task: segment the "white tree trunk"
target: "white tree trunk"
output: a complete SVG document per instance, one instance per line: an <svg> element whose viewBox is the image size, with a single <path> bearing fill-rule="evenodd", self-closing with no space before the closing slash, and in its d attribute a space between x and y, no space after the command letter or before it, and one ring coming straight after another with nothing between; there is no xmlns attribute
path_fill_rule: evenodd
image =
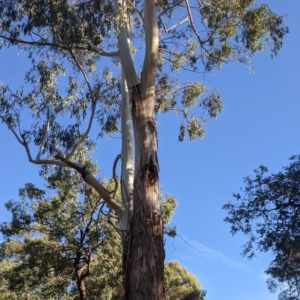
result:
<svg viewBox="0 0 300 300"><path fill-rule="evenodd" d="M121 88L122 92L121 113L121 121L122 143L122 149L121 154L122 158L121 179L121 190L122 200L125 207L128 213L125 219L120 219L120 228L122 235L122 239L125 239L125 234L128 229L128 223L133 213L133 194L134 172L134 146L132 124L130 113L129 93L125 79L124 72L122 72L122 77Z"/></svg>

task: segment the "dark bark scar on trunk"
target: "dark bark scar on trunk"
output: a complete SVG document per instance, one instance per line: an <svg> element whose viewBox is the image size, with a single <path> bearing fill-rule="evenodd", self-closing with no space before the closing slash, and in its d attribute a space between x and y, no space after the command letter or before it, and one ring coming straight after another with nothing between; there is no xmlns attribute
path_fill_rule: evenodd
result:
<svg viewBox="0 0 300 300"><path fill-rule="evenodd" d="M154 234L156 236L160 235L161 233L161 216L158 214L154 212L148 212L147 220L147 224L149 228Z"/></svg>
<svg viewBox="0 0 300 300"><path fill-rule="evenodd" d="M140 84L138 84L131 87L131 113L133 117L135 115L136 107L136 102L138 102L141 98Z"/></svg>
<svg viewBox="0 0 300 300"><path fill-rule="evenodd" d="M154 120L149 121L151 120L147 121L147 123L148 127L152 134L155 132L156 132L156 125Z"/></svg>
<svg viewBox="0 0 300 300"><path fill-rule="evenodd" d="M150 155L149 163L145 164L142 170L142 180L144 180L147 178L150 184L153 185L158 181L158 168L156 164L153 161L152 155Z"/></svg>

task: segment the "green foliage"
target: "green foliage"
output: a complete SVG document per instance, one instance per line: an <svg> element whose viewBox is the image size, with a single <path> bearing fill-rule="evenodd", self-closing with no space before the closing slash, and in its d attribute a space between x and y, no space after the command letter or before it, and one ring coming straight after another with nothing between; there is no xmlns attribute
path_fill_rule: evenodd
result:
<svg viewBox="0 0 300 300"><path fill-rule="evenodd" d="M160 203L161 211L163 217L164 225L164 233L170 237L174 238L177 234L177 230L176 226L171 226L169 225L167 226L170 222L178 203L174 196L170 195L166 195L162 200Z"/></svg>
<svg viewBox="0 0 300 300"><path fill-rule="evenodd" d="M5 299L56 299L60 297L65 300L78 299L78 295L76 271L81 270L81 279L84 283L87 293L88 299L100 299L122 300L122 249L120 235L116 229L117 221L114 213L108 211L104 203L76 172L65 169L57 168L48 173L47 180L47 190L38 188L30 182L18 191L20 199L16 201L11 200L6 203L6 207L12 214L12 221L0 223L0 231L6 239L0 245L0 280L2 284L0 290ZM167 297L172 300L176 294L176 299L200 299L200 286L195 277L189 273L176 262L166 264L165 274ZM178 203L173 195L161 197L161 211L165 225L169 223ZM117 201L121 201L120 187L116 192L116 185L115 180L101 179L102 184L110 193L114 193ZM86 154L81 157L81 161L96 173L97 169ZM173 238L176 234L175 228L165 227L165 233Z"/></svg>
<svg viewBox="0 0 300 300"><path fill-rule="evenodd" d="M222 207L228 212L228 216L224 220L231 225L231 232L234 234L241 232L248 236L248 242L244 245L243 254L250 258L254 256L256 249L264 252L269 251L273 252L274 258L265 272L274 279L269 281L269 285L271 290L283 283L287 283L290 289L281 295L286 297L290 296L293 299L300 299L300 263L299 259L300 253L300 190L299 186L300 178L300 156L292 156L290 165L283 168L282 172L274 173L269 175L267 167L261 166L255 170L255 178L247 177L244 179L245 185L242 196L240 193L234 194L238 204L228 203Z"/></svg>
<svg viewBox="0 0 300 300"><path fill-rule="evenodd" d="M90 272L84 280L89 299L103 299L122 300L122 256L120 235L107 221L106 217L102 214L95 225L92 217L101 214L98 207L103 208L103 203L90 199L87 192L86 199L82 202L78 202L75 195L71 196L66 190L66 185L59 188L61 194L69 194L62 201L57 197L47 199L38 196L44 194L31 184L27 184L24 189L21 189L22 198L20 202L9 202L8 208L13 214L13 221L9 223L1 223L1 231L7 239L0 245L0 253L1 261L0 265L1 293L8 299L22 299L30 295L31 299L56 299L61 296L63 300L77 299L74 262L77 255L83 256L81 267L86 264L84 254L90 248L92 252L93 261L90 267ZM199 284L194 276L190 274L176 262L166 264L165 276L167 299L173 299L175 294L177 299L204 299L197 296L201 294ZM177 203L173 196L168 196L162 202L162 212L165 217L166 222L169 222ZM15 219L21 214L19 210L26 211L32 217L25 229L21 222L16 225ZM113 186L113 182L102 181L108 190ZM97 235L93 234L97 225ZM88 211L88 207L92 207L92 211Z"/></svg>
<svg viewBox="0 0 300 300"><path fill-rule="evenodd" d="M182 102L183 106L184 107L189 108L195 106L197 103L196 99L202 95L204 91L204 87L199 83L195 83L193 84L189 83L184 89Z"/></svg>
<svg viewBox="0 0 300 300"><path fill-rule="evenodd" d="M171 219L178 204L178 203L174 196L172 195L167 195L162 199L161 204L161 212L163 216L164 224L166 224L170 223Z"/></svg>
<svg viewBox="0 0 300 300"><path fill-rule="evenodd" d="M176 261L169 262L165 266L165 288L166 300L180 299L185 300L205 300L205 291L201 291L200 285L197 281L196 277L190 273Z"/></svg>
<svg viewBox="0 0 300 300"><path fill-rule="evenodd" d="M114 282L108 274L112 273L115 277L116 270L120 273L120 265L116 266L115 261L121 262L121 244L118 232L114 229L117 223L114 216L108 223L108 210L103 201L93 189L87 185L78 173L69 169L57 167L47 173L47 190L40 189L29 183L19 190L20 201L9 200L6 204L6 208L13 214L11 223L4 222L0 224L0 230L5 239L0 248L0 259L4 265L9 265L9 268L1 269L0 276L5 282L5 292L14 299L25 299L25 295L29 295L34 299L57 299L60 295L64 295L64 299L73 299L77 292L78 273L81 281L87 281L93 272L100 275L92 279L106 283L106 288L109 292L110 286L108 280L113 286ZM97 172L98 170L84 151L79 150L74 156L80 158L81 163L89 167L91 172ZM103 179L102 184L108 190L112 192L115 188L114 181L108 182ZM114 289L112 295L119 294L120 290ZM121 202L119 190L115 195ZM106 273L106 281L102 277Z"/></svg>
<svg viewBox="0 0 300 300"><path fill-rule="evenodd" d="M59 145L57 150L63 153L69 151L72 146L88 134L87 123L96 119L100 128L99 136L118 132L120 115L119 104L121 100L120 93L120 73L116 63L105 66L100 60L101 56L116 59L118 54L117 34L127 18L129 21L132 52L139 58L141 55L139 50L144 42L145 36L141 17L144 3L136 0L133 4L128 3L127 9L115 11L112 3L108 1L60 1L28 0L23 1L9 0L1 0L0 5L0 47L8 47L16 45L28 54L32 67L25 75L24 86L14 91L4 84L0 85L0 118L15 130L28 115L32 118L31 127L20 130L24 139L42 148L43 156L49 151L50 144ZM284 36L288 31L283 22L283 17L275 14L264 4L259 5L253 0L220 0L207 2L196 1L184 2L177 6L169 1L158 1L156 5L160 32L159 61L156 90L156 112L160 113L172 110L181 115L183 119L179 127L179 140L183 141L186 134L191 139L203 138L204 134L205 114L215 118L223 109L221 97L216 93L208 93L202 82L179 82L175 79L177 71L188 71L207 72L232 60L249 63L252 55L269 47L275 56L282 46ZM200 104L203 111L200 117L196 118L196 104ZM66 124L62 122L62 118L71 120ZM200 19L194 23L193 17ZM174 15L178 21L174 24Z"/></svg>

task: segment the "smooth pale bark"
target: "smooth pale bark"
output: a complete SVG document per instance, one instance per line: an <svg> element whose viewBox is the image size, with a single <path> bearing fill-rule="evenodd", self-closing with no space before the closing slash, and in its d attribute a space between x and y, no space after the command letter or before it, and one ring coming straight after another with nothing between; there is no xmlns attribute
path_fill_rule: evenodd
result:
<svg viewBox="0 0 300 300"><path fill-rule="evenodd" d="M121 188L122 200L125 207L128 213L126 218L120 219L120 228L122 236L122 241L126 236L126 232L128 229L128 221L132 217L133 211L133 193L134 171L134 145L132 127L132 121L130 115L129 93L125 79L124 72L122 72L122 77L121 88L122 92L121 113L121 120L122 142L122 148L121 155L122 159L121 176Z"/></svg>
<svg viewBox="0 0 300 300"><path fill-rule="evenodd" d="M129 89L134 86L138 84L139 84L138 76L137 75L132 57L130 51L130 46L127 27L127 24L125 24L119 28L120 32L118 36L119 57L121 61L122 67L123 72L124 72L127 85ZM120 10L126 11L126 1L122 0L115 0L114 3L115 9L117 13Z"/></svg>

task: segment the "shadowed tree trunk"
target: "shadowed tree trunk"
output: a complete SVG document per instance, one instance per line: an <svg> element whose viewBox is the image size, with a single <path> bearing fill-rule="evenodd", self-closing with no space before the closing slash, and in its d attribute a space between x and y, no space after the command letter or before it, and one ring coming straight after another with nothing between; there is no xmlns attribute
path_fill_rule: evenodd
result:
<svg viewBox="0 0 300 300"><path fill-rule="evenodd" d="M124 266L125 280L125 299L163 299L163 273L164 255L163 240L162 221L158 199L158 179L159 167L157 157L157 137L155 121L153 117L153 111L149 103L153 102L154 95L150 93L144 96L140 93L140 86L135 86L132 92L132 113L134 122L136 147L136 169L134 185L134 200L133 215L130 224L127 248L125 254Z"/></svg>

